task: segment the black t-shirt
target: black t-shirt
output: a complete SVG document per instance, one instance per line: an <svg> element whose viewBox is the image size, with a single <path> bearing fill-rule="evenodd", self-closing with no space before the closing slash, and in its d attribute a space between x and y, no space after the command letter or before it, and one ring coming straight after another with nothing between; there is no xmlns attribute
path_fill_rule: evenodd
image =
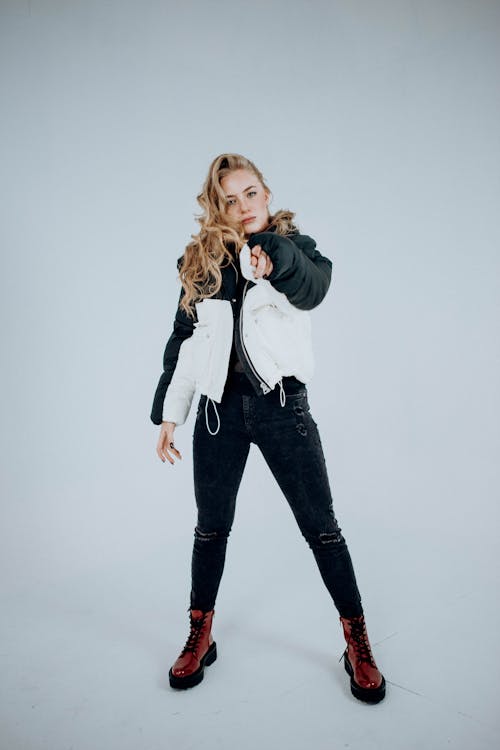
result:
<svg viewBox="0 0 500 750"><path fill-rule="evenodd" d="M231 253L233 258L233 262L237 270L238 276L235 299L234 308L233 307L234 317L233 338L229 364L229 372L235 371L241 373L245 371L238 357L235 345L235 328L237 324L240 312L242 301L244 287L247 280L243 276L241 272L239 261L237 254L231 248Z"/></svg>

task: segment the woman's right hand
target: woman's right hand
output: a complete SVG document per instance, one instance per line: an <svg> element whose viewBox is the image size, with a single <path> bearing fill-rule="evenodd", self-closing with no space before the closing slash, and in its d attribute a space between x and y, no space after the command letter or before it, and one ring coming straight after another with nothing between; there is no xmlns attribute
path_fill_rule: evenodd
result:
<svg viewBox="0 0 500 750"><path fill-rule="evenodd" d="M157 445L157 453L160 459L164 462L167 460L172 464L174 464L174 459L171 454L182 460L180 452L174 447L174 431L177 423L172 422L162 422L160 430L160 433Z"/></svg>

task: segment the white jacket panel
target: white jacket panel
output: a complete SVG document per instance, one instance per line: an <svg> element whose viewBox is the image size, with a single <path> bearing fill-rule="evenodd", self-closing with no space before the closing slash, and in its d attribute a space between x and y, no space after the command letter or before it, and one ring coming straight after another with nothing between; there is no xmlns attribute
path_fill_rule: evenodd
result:
<svg viewBox="0 0 500 750"><path fill-rule="evenodd" d="M241 318L243 343L257 372L272 389L283 376L294 376L306 384L312 378L314 370L314 359L312 347L310 315L307 311L300 310L290 303L285 294L278 292L268 280L260 278L255 280L253 274L254 268L250 263L251 253L249 246L245 244L239 254L240 267L243 276L255 284L247 293L244 300Z"/></svg>
<svg viewBox="0 0 500 750"><path fill-rule="evenodd" d="M196 351L196 361L194 367L197 385L201 393L206 395L215 401L220 402L226 380L232 345L234 321L231 303L227 300L223 300L207 298L196 304L198 321L195 332L202 339L203 343Z"/></svg>
<svg viewBox="0 0 500 750"><path fill-rule="evenodd" d="M312 346L310 317L308 312L295 308L282 293L276 291L269 281L261 279L261 283L250 289L244 299L241 319L244 345L257 372L272 389L283 376L293 376L305 383L311 379L314 371L314 360Z"/></svg>
<svg viewBox="0 0 500 750"><path fill-rule="evenodd" d="M231 304L229 301L208 298L196 304L198 322L194 324L194 330L192 336L184 341L180 347L178 359L173 376L166 393L163 408L163 421L171 421L179 425L184 424L189 413L196 389L215 401L220 402L225 384L231 350L234 324Z"/></svg>

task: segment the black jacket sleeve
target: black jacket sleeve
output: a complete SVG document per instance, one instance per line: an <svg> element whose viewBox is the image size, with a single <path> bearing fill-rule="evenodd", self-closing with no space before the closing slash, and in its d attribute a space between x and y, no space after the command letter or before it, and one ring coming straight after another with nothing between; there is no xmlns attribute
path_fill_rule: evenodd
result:
<svg viewBox="0 0 500 750"><path fill-rule="evenodd" d="M176 366L180 348L183 341L190 337L193 333L196 317L190 318L184 310L180 307L180 303L184 295L184 289L182 288L180 293L178 305L173 326L173 330L166 344L163 359L163 370L154 397L150 418L154 424L159 425L162 423L163 410L163 405L166 392L172 378Z"/></svg>
<svg viewBox="0 0 500 750"><path fill-rule="evenodd" d="M327 292L331 282L332 262L317 250L315 240L306 235L298 234L286 236L278 235L273 232L262 232L251 234L246 244L251 248L259 244L269 256L273 264L273 269L267 278L276 289L285 294L290 302L299 309L310 310L320 304Z"/></svg>

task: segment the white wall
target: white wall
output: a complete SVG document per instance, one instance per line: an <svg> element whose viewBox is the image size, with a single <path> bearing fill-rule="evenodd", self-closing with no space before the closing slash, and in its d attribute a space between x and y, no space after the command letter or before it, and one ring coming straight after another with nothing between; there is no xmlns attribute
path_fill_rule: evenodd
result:
<svg viewBox="0 0 500 750"><path fill-rule="evenodd" d="M2 2L0 6L2 331L2 515L0 549L3 585L10 591L153 558L173 606L185 610L194 509L190 457L192 421L176 433L184 458L181 465L161 464L155 453L157 431L148 418L178 295L175 262L195 229L196 198L211 160L222 151L244 152L261 168L274 194L273 208L293 208L300 227L334 263L334 283L326 300L313 314L318 369L309 394L328 459L337 514L350 545L365 602L390 616L395 599L425 602L429 589L444 599L483 584L487 593L494 585L498 515L499 397L499 97L498 93L500 4L486 1L270 2L50 1ZM316 571L302 564L309 554L261 457L253 451L244 479L222 596L227 608L243 574L256 589L263 570L291 569L320 587ZM252 570L256 534L262 556Z"/></svg>

